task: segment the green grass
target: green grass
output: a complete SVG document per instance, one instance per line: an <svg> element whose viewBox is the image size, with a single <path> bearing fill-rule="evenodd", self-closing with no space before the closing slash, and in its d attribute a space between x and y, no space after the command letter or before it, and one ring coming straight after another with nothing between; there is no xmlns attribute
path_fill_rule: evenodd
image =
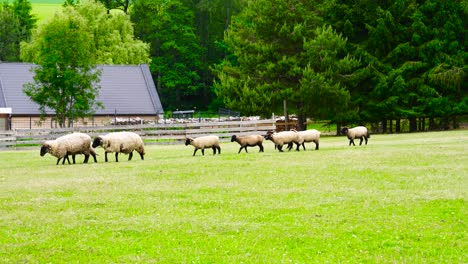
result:
<svg viewBox="0 0 468 264"><path fill-rule="evenodd" d="M314 151L311 144L308 151L277 153L270 142L265 143L265 153L258 153L256 148L249 148L250 153L237 154L238 144L222 143L222 155L212 156L211 149L201 156L192 157L193 147L180 145L164 146L147 146L146 159L142 162L136 154L130 163L123 155L120 162L103 163L103 150L98 148L98 163L55 166L55 157L39 157L39 150L0 152L0 262L9 263L378 263L467 263L466 210L468 167L468 131L442 132L389 135L372 135L367 146L348 147L345 137L323 137L319 151Z"/></svg>
<svg viewBox="0 0 468 264"><path fill-rule="evenodd" d="M62 3L59 4L55 3L51 3L55 1L44 1L40 3L36 3L32 2L32 14L35 15L38 20L37 24L39 25L40 24L45 21L49 18L53 17L55 13L59 11L62 7Z"/></svg>

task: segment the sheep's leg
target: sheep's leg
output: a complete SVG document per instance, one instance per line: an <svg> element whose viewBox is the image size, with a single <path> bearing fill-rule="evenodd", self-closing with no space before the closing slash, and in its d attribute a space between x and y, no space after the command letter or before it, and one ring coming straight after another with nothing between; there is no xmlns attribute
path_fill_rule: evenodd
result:
<svg viewBox="0 0 468 264"><path fill-rule="evenodd" d="M144 160L144 156L142 152L137 152L140 154L141 160Z"/></svg>
<svg viewBox="0 0 468 264"><path fill-rule="evenodd" d="M350 147L352 143L354 147L355 145L355 144L353 139L350 139L349 145Z"/></svg>
<svg viewBox="0 0 468 264"><path fill-rule="evenodd" d="M202 154L204 157L204 149L205 148L201 149Z"/></svg>
<svg viewBox="0 0 468 264"><path fill-rule="evenodd" d="M62 164L63 165L64 165L66 160L67 160L69 165L71 164L69 158L67 154L63 159Z"/></svg>
<svg viewBox="0 0 468 264"><path fill-rule="evenodd" d="M264 152L264 149L262 144L261 143L258 145L260 150L258 151L260 152Z"/></svg>
<svg viewBox="0 0 468 264"><path fill-rule="evenodd" d="M105 162L108 162L108 152L105 152Z"/></svg>
<svg viewBox="0 0 468 264"><path fill-rule="evenodd" d="M363 137L360 137L360 141L359 145L361 146L363 141Z"/></svg>
<svg viewBox="0 0 468 264"><path fill-rule="evenodd" d="M295 143L296 145L296 151L300 151L300 148L301 144Z"/></svg>
<svg viewBox="0 0 468 264"><path fill-rule="evenodd" d="M282 147L284 146L280 145L277 145L277 147L279 151L279 152L283 152Z"/></svg>
<svg viewBox="0 0 468 264"><path fill-rule="evenodd" d="M305 142L302 143L303 148L304 152L306 150L305 146Z"/></svg>
<svg viewBox="0 0 468 264"><path fill-rule="evenodd" d="M314 142L316 146L315 150L318 150L319 148L319 142L318 141L314 141Z"/></svg>
<svg viewBox="0 0 468 264"><path fill-rule="evenodd" d="M196 148L195 147L193 154L194 157L198 149Z"/></svg>
<svg viewBox="0 0 468 264"><path fill-rule="evenodd" d="M89 155L85 154L85 158L83 163L88 163L89 157L91 155L87 154ZM73 158L74 160L74 155Z"/></svg>
<svg viewBox="0 0 468 264"><path fill-rule="evenodd" d="M213 155L216 155L216 150L218 149L214 146L212 147L213 153Z"/></svg>
<svg viewBox="0 0 468 264"><path fill-rule="evenodd" d="M244 148L246 153L248 153L247 149L247 145L242 148Z"/></svg>
<svg viewBox="0 0 468 264"><path fill-rule="evenodd" d="M238 152L239 155L243 147L241 146Z"/></svg>
<svg viewBox="0 0 468 264"><path fill-rule="evenodd" d="M218 148L218 153L220 156L221 152L221 149L218 145L217 150Z"/></svg>
<svg viewBox="0 0 468 264"><path fill-rule="evenodd" d="M289 152L292 148L293 146L293 143L291 142L289 144L288 142L287 148Z"/></svg>
<svg viewBox="0 0 468 264"><path fill-rule="evenodd" d="M130 161L132 159L133 155L133 151L129 153L129 156L128 161Z"/></svg>
<svg viewBox="0 0 468 264"><path fill-rule="evenodd" d="M73 154L72 157L73 164L76 164L75 159L75 154ZM86 155L85 158L86 160Z"/></svg>
<svg viewBox="0 0 468 264"><path fill-rule="evenodd" d="M95 164L96 162L97 164L96 154L92 154L94 153L90 154L93 156Z"/></svg>
<svg viewBox="0 0 468 264"><path fill-rule="evenodd" d="M118 153L120 152L116 152L115 155L116 162L118 162Z"/></svg>
<svg viewBox="0 0 468 264"><path fill-rule="evenodd" d="M364 137L365 141L365 145L367 145L368 139L368 137Z"/></svg>
<svg viewBox="0 0 468 264"><path fill-rule="evenodd" d="M57 165L58 165L61 159L62 158L58 158L56 164Z"/></svg>

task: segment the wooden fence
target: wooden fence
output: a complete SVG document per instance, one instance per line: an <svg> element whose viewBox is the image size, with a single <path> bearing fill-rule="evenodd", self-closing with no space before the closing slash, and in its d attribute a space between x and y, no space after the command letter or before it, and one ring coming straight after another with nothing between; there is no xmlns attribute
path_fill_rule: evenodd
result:
<svg viewBox="0 0 468 264"><path fill-rule="evenodd" d="M240 136L252 134L264 134L268 131L276 129L275 120L256 120L254 121L234 121L170 124L141 125L94 127L81 127L57 129L18 129L10 131L0 131L0 150L19 149L23 149L26 147L36 147L46 140L54 139L63 135L74 132L80 132L88 134L93 138L96 136L117 131L131 131L137 133L142 137L146 144L180 144L184 142L187 137L197 137L205 135L215 135L219 136L221 141L230 141L231 136L235 134Z"/></svg>

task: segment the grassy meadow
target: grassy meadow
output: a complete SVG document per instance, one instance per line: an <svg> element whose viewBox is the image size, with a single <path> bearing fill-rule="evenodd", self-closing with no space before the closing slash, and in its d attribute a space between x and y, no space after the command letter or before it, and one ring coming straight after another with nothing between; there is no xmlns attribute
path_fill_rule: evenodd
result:
<svg viewBox="0 0 468 264"><path fill-rule="evenodd" d="M237 154L238 144L223 142L221 155L213 156L211 150L205 151L205 156L192 157L193 147L181 145L161 146L148 146L144 162L136 154L131 162L124 156L115 164L113 154L105 164L102 149L98 149L98 163L82 164L83 156L78 156L76 165L55 165L56 159L49 155L39 157L39 149L0 152L0 262L7 263L468 263L467 248L468 131L459 131L384 135L372 135L367 146L349 147L346 137L323 137L318 152L309 143L307 151L278 153L269 141L265 143L265 153L258 153L256 148L249 148L249 153Z"/></svg>

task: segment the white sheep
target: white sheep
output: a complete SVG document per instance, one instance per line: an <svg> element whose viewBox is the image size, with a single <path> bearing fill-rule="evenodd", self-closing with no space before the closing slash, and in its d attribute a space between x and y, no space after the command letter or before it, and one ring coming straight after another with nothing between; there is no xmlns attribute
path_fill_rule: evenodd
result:
<svg viewBox="0 0 468 264"><path fill-rule="evenodd" d="M40 155L43 156L48 153L58 158L56 165L63 159L62 164L64 164L66 159L70 165L70 161L68 155L72 155L73 159L73 163L75 164L75 155L80 154L84 154L85 156L84 163L87 163L90 155L92 155L95 162L97 162L95 150L91 148L91 137L86 134L82 133L74 133L66 135L62 136L54 140L48 140L43 143L40 151Z"/></svg>
<svg viewBox="0 0 468 264"><path fill-rule="evenodd" d="M132 159L134 150L138 152L143 161L145 153L143 140L141 138L138 134L131 132L112 132L105 135L102 135L95 138L92 146L95 148L101 146L105 151L105 162L108 162L107 154L115 152L115 157L117 163L118 161L118 154L120 153L129 154L129 161Z"/></svg>
<svg viewBox="0 0 468 264"><path fill-rule="evenodd" d="M321 134L318 130L314 129L308 129L310 130L300 131L296 132L298 133L302 136L303 140L302 146L305 151L305 143L314 142L316 146L315 149L317 150L319 149L319 145L320 135ZM291 149L293 144L292 142L288 144L288 149Z"/></svg>
<svg viewBox="0 0 468 264"><path fill-rule="evenodd" d="M185 142L186 147L189 144L195 147L193 154L194 157L198 149L201 149L202 155L204 155L204 149L207 148L212 148L213 150L213 155L216 155L216 150L218 150L218 154L221 154L221 149L219 143L219 137L217 136L204 136L193 139L194 138L187 138Z"/></svg>
<svg viewBox="0 0 468 264"><path fill-rule="evenodd" d="M264 139L264 137L260 135L255 135L239 136L233 135L231 138L231 142L235 141L241 146L238 152L239 154L244 147L246 153L248 153L247 148L248 147L260 146L259 147L259 152L264 152L264 149L262 144Z"/></svg>
<svg viewBox="0 0 468 264"><path fill-rule="evenodd" d="M344 127L341 129L341 133L346 135L349 140L349 147L352 143L354 147L355 146L354 139L359 138L360 140L360 144L358 145L361 145L363 141L364 138L365 142L365 143L367 146L368 138L370 138L370 135L367 128L363 126L358 126L353 128Z"/></svg>
<svg viewBox="0 0 468 264"><path fill-rule="evenodd" d="M303 142L304 141L301 135L296 131L283 131L279 132L269 132L265 135L265 139L270 140L275 144L275 148L276 148L281 152L283 152L282 148L284 144L288 145L288 149L289 151L292 147L292 143L295 143L297 147L296 146L296 151L299 151L299 147ZM289 147L290 142L291 143L291 147L289 149Z"/></svg>

